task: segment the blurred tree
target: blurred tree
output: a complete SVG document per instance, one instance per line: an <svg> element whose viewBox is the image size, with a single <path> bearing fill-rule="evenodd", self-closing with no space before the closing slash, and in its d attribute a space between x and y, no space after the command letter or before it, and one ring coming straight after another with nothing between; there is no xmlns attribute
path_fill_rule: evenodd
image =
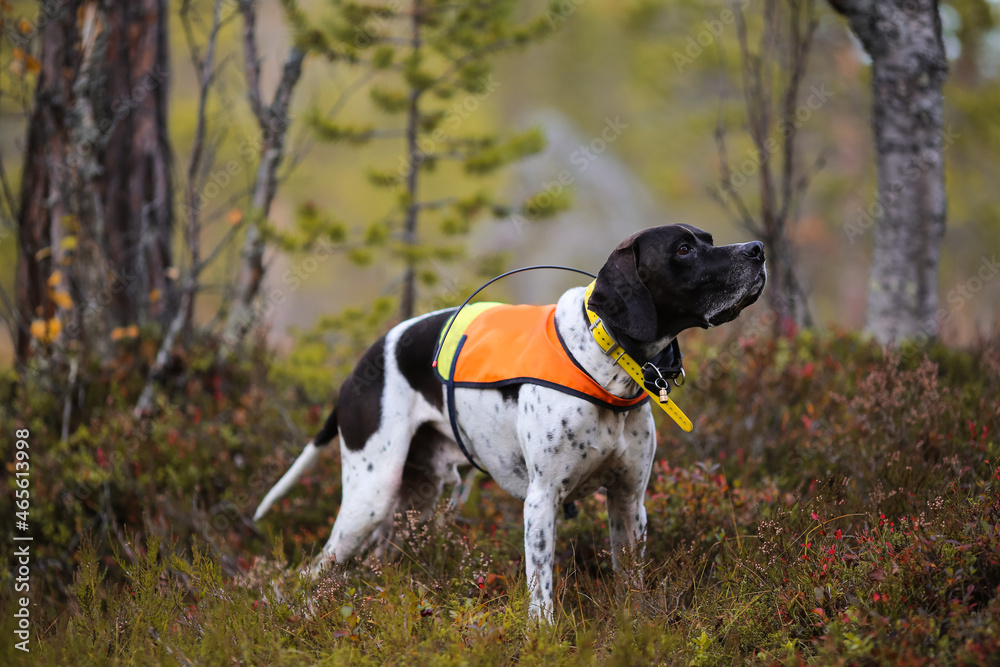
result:
<svg viewBox="0 0 1000 667"><path fill-rule="evenodd" d="M874 218L875 243L870 280L866 326L881 343L888 343L909 338L936 336L938 328L937 284L941 241L945 231L946 203L944 182L943 85L948 72L938 0L828 0L833 8L848 19L850 27L872 60L873 119L878 175L878 195ZM867 228L860 223L848 228L848 234L861 235Z"/></svg>
<svg viewBox="0 0 1000 667"><path fill-rule="evenodd" d="M770 284L765 298L775 315L775 332L787 331L796 326L812 326L806 295L796 274L790 229L796 220L812 171L803 168L797 158L796 142L802 110L811 113L812 105L822 105L825 101L814 91L810 96L809 107L803 107L800 96L817 22L814 0L768 0L763 4L758 46L752 47L742 6L734 2L730 11L736 24L741 62L740 72L747 119L747 130L753 143L755 153L751 171L756 171L759 194L759 212L753 210L740 194L739 188L749 176L744 167L735 173L730 165L726 147L724 117L721 112L716 136L721 172L720 186L714 194L744 228L764 242L768 257Z"/></svg>
<svg viewBox="0 0 1000 667"><path fill-rule="evenodd" d="M542 149L545 141L536 129L503 140L491 134L459 133L467 119L499 86L492 78L491 56L501 51L526 46L547 35L555 26L547 16L521 24L513 16L519 4L513 0L466 1L442 0L414 0L408 3L362 4L332 0L333 18L318 28L301 13L293 23L299 47L339 61L360 64L381 79L370 87L371 99L380 111L399 122L389 127L349 127L316 112L309 119L318 137L326 141L362 144L378 138L398 141L402 150L397 162L387 168L369 169L369 181L376 186L397 192L393 209L366 227L365 246L351 253L357 262L371 262L373 247L388 246L390 255L404 263L399 314L404 320L415 313L418 279L432 284L437 276L425 267L430 260L450 260L462 254L462 247L421 242L423 219L436 213L444 236L464 235L475 218L486 211L502 218L516 212L483 190L469 195L458 194L457 185L448 186L455 195L431 200L421 199L422 176L434 171L442 161L457 161L468 176L482 176ZM532 220L544 217L565 206L566 200L541 194L530 198L517 210L530 210Z"/></svg>
<svg viewBox="0 0 1000 667"><path fill-rule="evenodd" d="M959 23L955 28L954 33L959 43L959 52L954 64L954 72L951 79L965 86L974 87L980 84L983 77L982 58L986 41L990 39L990 34L995 25L991 8L991 3L987 0L952 0L948 4L953 10Z"/></svg>
<svg viewBox="0 0 1000 667"><path fill-rule="evenodd" d="M163 321L176 306L171 247L173 216L171 181L172 153L166 130L166 105L169 74L166 4L163 0L127 2L71 0L45 9L46 20L40 34L37 83L28 128L18 219L19 261L16 277L16 302L20 323L15 349L21 362L38 350L65 351L71 344L82 357L108 350L113 332L117 335L150 321Z"/></svg>
<svg viewBox="0 0 1000 667"><path fill-rule="evenodd" d="M248 100L259 130L260 156L252 188L250 218L243 246L241 270L236 283L236 294L226 321L223 340L229 348L257 323L254 306L265 272L263 257L266 243L262 222L267 219L276 193L278 182L277 172L284 158L286 137L290 122L289 109L293 91L300 78L305 52L298 48L291 48L269 105L262 98L260 79L260 62L257 40L257 0L241 0L240 8L244 19L243 41L244 67ZM285 6L294 10L294 3L286 0Z"/></svg>
<svg viewBox="0 0 1000 667"><path fill-rule="evenodd" d="M825 84L809 85L807 79L818 23L816 0L766 0L758 4L735 0L711 2L639 0L631 6L625 27L645 39L633 64L634 75L667 103L661 124L665 128L676 122L678 106L691 116L689 137L712 140L710 104L718 109L713 134L719 172L708 192L736 225L765 243L770 281L764 297L773 314L774 333L788 333L813 324L807 290L799 273L793 236L803 215L807 191L817 170L824 165L825 151L807 162L801 155L805 123L816 122L817 112L834 95ZM738 59L728 58L729 32L734 30ZM676 128L670 128L670 145L684 151ZM731 97L729 80L738 76L741 95ZM692 171L687 162L676 160L682 166L674 181ZM729 132L736 125L746 132Z"/></svg>
<svg viewBox="0 0 1000 667"><path fill-rule="evenodd" d="M134 410L137 417L151 409L157 381L161 379L170 360L177 337L192 324L195 298L200 288L199 276L233 240L237 230L245 228L241 266L232 303L223 303L223 313L229 308L219 346L219 360L235 349L262 318L262 312L254 307L264 274L263 258L269 227L267 220L278 186L278 169L284 159L286 135L290 125L289 109L294 90L300 79L305 52L297 48L290 49L269 104L265 102L261 90L257 24L257 0L241 0L232 12L226 12L228 0L212 0L211 23L202 45L194 27L202 22L191 2L187 0L181 4L180 16L198 83L198 102L193 143L189 160L184 200L186 264L181 282L181 304L171 319ZM255 142L246 140L239 147L242 157L257 159L246 215L239 209L231 209L226 216L230 228L204 258L201 252L202 220L207 170L216 147L208 144L208 100L223 65L217 55L220 33L227 23L238 16L243 18L242 43L244 58L243 76L251 111L259 133ZM226 170L231 170L236 163L230 161ZM285 1L285 8L293 8L293 3Z"/></svg>
<svg viewBox="0 0 1000 667"><path fill-rule="evenodd" d="M209 254L207 259L202 259L201 250L203 188L207 173L205 167L211 164L211 148L206 140L208 125L207 111L210 92L219 72L216 59L220 31L227 20L223 15L224 0L212 0L211 20L203 51L195 34L195 10L190 0L185 0L180 6L180 17L198 84L197 106L193 144L191 148L183 197L184 241L182 256L184 267L183 277L180 281L180 303L171 315L156 356L148 372L146 382L134 410L135 417L143 415L151 405L155 390L155 382L160 379L172 355L174 343L182 330L189 330L192 322L200 274L231 238L231 234L226 234L223 239Z"/></svg>

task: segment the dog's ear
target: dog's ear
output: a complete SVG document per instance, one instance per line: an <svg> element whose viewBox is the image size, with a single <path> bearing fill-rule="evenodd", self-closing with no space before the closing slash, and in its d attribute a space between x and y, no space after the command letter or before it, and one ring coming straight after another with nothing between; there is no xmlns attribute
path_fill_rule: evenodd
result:
<svg viewBox="0 0 1000 667"><path fill-rule="evenodd" d="M589 303L590 308L601 317L606 324L640 342L649 342L655 340L657 328L657 316L652 296L641 279L638 260L639 245L638 240L641 233L632 236L621 243L610 256L598 275Z"/></svg>

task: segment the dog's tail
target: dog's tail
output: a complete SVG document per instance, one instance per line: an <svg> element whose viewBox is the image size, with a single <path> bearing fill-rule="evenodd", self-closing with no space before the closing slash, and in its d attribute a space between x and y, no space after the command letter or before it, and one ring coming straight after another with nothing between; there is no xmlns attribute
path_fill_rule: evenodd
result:
<svg viewBox="0 0 1000 667"><path fill-rule="evenodd" d="M291 467L270 490L262 500L254 515L253 520L257 521L265 514L276 501L284 496L307 471L311 469L319 457L320 452L319 448L327 445L337 436L338 430L337 410L336 406L331 412L319 433L307 445Z"/></svg>

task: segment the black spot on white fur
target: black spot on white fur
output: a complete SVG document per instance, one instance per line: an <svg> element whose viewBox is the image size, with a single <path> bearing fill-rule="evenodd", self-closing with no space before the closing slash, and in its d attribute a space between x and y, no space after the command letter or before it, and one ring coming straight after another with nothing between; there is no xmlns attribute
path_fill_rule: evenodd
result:
<svg viewBox="0 0 1000 667"><path fill-rule="evenodd" d="M517 403L521 387L521 384L513 384L500 387L499 390L501 396L504 403L516 404Z"/></svg>

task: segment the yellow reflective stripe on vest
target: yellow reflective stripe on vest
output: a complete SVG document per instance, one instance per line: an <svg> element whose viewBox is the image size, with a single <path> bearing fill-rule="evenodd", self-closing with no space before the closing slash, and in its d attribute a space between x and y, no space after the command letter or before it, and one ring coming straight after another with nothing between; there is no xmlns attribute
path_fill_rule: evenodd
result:
<svg viewBox="0 0 1000 667"><path fill-rule="evenodd" d="M489 309L504 304L497 302L480 302L472 304L468 304L458 313L457 318L453 316L445 325L441 335L447 330L447 339L441 342L440 349L437 359L437 371L440 377L445 381L449 380L458 344L468 327L480 314ZM448 323L452 324L449 330Z"/></svg>
<svg viewBox="0 0 1000 667"><path fill-rule="evenodd" d="M621 366L636 383L652 398L654 403L660 406L684 431L689 432L693 430L693 425L689 418L682 412L675 402L669 399L665 402L661 402L658 395L646 389L642 369L617 343L609 334L597 314L589 309L589 299L595 287L595 281L586 288L584 305L591 324L591 330L595 340L605 352Z"/></svg>

